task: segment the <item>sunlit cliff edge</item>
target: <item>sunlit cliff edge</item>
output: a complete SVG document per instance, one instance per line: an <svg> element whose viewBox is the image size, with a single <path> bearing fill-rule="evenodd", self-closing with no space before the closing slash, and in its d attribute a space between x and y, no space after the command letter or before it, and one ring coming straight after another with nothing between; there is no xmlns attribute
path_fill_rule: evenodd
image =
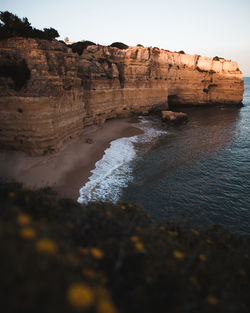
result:
<svg viewBox="0 0 250 313"><path fill-rule="evenodd" d="M219 58L211 58L163 50L157 48L135 47L129 47L123 50L117 48L97 45L88 46L80 56L65 45L57 41L50 41L39 39L30 39L18 37L0 41L0 147L14 148L35 155L40 155L50 152L59 150L63 143L77 136L81 133L84 126L102 123L106 120L112 118L126 116L132 113L144 113L166 107L173 104L188 105L240 104L243 97L244 86L241 73L236 62Z"/></svg>

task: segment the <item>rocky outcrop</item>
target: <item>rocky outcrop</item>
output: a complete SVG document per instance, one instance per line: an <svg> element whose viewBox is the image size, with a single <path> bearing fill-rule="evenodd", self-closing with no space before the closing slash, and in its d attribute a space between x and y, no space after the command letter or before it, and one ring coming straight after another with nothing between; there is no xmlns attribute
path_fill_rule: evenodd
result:
<svg viewBox="0 0 250 313"><path fill-rule="evenodd" d="M242 102L243 88L242 74L239 69L237 63L222 59L214 59L168 51L155 48L133 47L123 50L114 47L96 46L88 46L80 56L61 42L19 38L12 38L0 42L0 147L10 147L39 155L59 149L64 142L78 135L82 130L84 126L101 123L108 119L128 115L132 113L146 113L152 110L168 108L168 104L195 105L201 105L217 103L236 104Z"/></svg>
<svg viewBox="0 0 250 313"><path fill-rule="evenodd" d="M184 123L188 121L188 117L186 113L179 112L167 111L163 111L161 112L162 120L168 122L169 122L173 124L180 124Z"/></svg>

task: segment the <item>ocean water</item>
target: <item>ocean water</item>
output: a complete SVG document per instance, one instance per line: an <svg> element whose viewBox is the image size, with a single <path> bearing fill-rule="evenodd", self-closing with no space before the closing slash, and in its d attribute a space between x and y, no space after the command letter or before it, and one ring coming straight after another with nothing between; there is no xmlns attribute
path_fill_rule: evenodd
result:
<svg viewBox="0 0 250 313"><path fill-rule="evenodd" d="M213 224L219 224L235 232L243 234L250 234L250 78L244 78L245 88L243 107L225 106L190 108L180 109L189 115L189 123L174 128L162 122L157 116L142 117L137 126L144 130L144 134L128 138L122 138L112 142L102 159L98 161L87 184L80 191L79 201L83 203L92 200L109 200L115 202L119 199L142 204L145 211L149 213L155 221L162 221L170 218L183 220L193 226L201 227Z"/></svg>

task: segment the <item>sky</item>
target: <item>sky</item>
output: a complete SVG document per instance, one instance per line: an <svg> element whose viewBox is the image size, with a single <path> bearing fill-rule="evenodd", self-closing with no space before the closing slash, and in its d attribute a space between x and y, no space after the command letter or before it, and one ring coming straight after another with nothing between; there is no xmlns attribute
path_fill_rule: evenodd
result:
<svg viewBox="0 0 250 313"><path fill-rule="evenodd" d="M32 26L40 29L52 27L58 31L62 40L69 36L70 41L90 40L98 44L108 45L116 41L122 42L132 46L139 44L176 51L183 50L189 54L198 54L210 57L217 56L232 60L237 61L244 76L250 76L250 0L139 0L21 0L0 0L0 11L8 11L21 17L27 17Z"/></svg>

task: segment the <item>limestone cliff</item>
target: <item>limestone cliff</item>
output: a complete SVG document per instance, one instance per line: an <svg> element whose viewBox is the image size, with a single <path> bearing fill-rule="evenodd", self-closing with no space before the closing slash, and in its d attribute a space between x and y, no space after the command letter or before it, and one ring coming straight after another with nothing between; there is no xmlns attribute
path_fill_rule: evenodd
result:
<svg viewBox="0 0 250 313"><path fill-rule="evenodd" d="M244 88L242 78L242 74L239 69L237 63L223 59L202 57L197 55L190 55L153 48L133 47L123 50L114 47L96 46L89 46L80 56L61 42L19 38L11 38L0 43L0 146L18 149L37 155L57 150L61 147L64 142L78 135L82 130L84 126L103 122L107 119L122 116L127 116L132 112L145 113L154 109L165 108L170 104L185 104L200 105L217 103L232 104L239 104L242 100Z"/></svg>

